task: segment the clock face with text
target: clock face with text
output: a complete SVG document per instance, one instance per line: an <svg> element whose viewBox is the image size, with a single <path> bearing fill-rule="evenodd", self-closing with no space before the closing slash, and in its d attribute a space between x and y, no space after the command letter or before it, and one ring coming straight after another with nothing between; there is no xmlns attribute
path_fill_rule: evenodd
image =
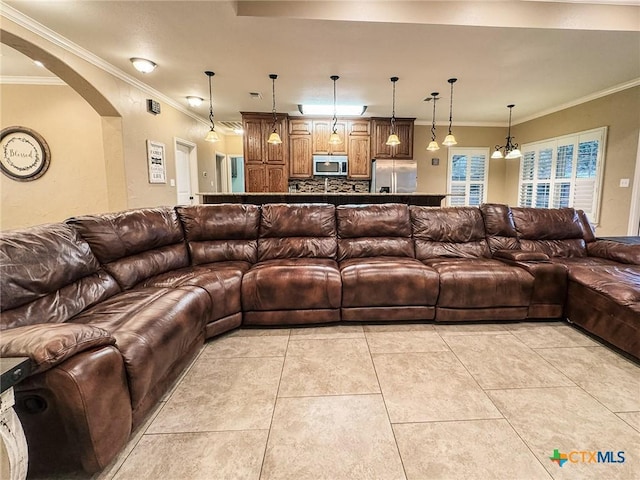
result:
<svg viewBox="0 0 640 480"><path fill-rule="evenodd" d="M0 135L0 168L5 175L14 180L21 181L32 181L42 176L48 169L50 162L50 151L48 146L44 139L36 132L28 128L16 126L3 129Z"/></svg>

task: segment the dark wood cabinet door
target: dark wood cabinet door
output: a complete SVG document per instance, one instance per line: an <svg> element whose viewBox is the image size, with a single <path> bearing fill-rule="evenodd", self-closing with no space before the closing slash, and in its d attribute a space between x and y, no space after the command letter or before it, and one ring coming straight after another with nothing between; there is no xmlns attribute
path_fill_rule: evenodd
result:
<svg viewBox="0 0 640 480"><path fill-rule="evenodd" d="M264 147L266 151L265 160L266 163L274 165L286 165L286 155L285 153L288 149L288 141L287 124L286 119L280 118L276 123L276 129L282 139L282 143L278 144L270 144L266 142L269 135L273 130L273 120L263 120L264 124L263 131L265 131L264 140Z"/></svg>
<svg viewBox="0 0 640 480"><path fill-rule="evenodd" d="M393 158L404 159L413 159L413 139L414 121L400 120L396 122L396 132L401 142L399 146L391 147Z"/></svg>
<svg viewBox="0 0 640 480"><path fill-rule="evenodd" d="M371 178L370 136L355 136L353 135L349 137L348 178L362 180Z"/></svg>
<svg viewBox="0 0 640 480"><path fill-rule="evenodd" d="M392 154L391 147L385 144L391 132L391 125L389 119L374 119L372 122L372 127L371 158L381 159L386 158L392 158Z"/></svg>
<svg viewBox="0 0 640 480"><path fill-rule="evenodd" d="M244 136L244 155L245 163L249 164L253 163L258 164L262 164L263 160L263 144L267 141L263 138L265 133L263 127L263 120L250 118L245 118L243 122Z"/></svg>
<svg viewBox="0 0 640 480"><path fill-rule="evenodd" d="M293 178L310 178L312 175L312 148L311 135L306 135L291 135L289 141L290 148L289 159L289 176Z"/></svg>
<svg viewBox="0 0 640 480"><path fill-rule="evenodd" d="M285 170L285 166L273 165L266 165L266 191L271 192L288 192L288 176Z"/></svg>
<svg viewBox="0 0 640 480"><path fill-rule="evenodd" d="M255 164L248 164L248 162L245 166L245 192L264 192L267 184L266 177L266 167L262 164L257 165Z"/></svg>

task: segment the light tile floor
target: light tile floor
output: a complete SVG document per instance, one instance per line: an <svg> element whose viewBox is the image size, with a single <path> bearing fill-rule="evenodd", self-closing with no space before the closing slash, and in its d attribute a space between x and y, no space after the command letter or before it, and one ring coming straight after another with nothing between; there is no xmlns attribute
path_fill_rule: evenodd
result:
<svg viewBox="0 0 640 480"><path fill-rule="evenodd" d="M510 324L436 325L346 325L293 329L241 329L208 342L194 362L111 466L94 476L94 480L285 479L305 480L404 479L640 479L640 367L563 322L527 323ZM614 459L623 450L624 463L567 462L561 467L550 459L556 449L561 453L600 451ZM582 453L573 453L571 460L581 460Z"/></svg>

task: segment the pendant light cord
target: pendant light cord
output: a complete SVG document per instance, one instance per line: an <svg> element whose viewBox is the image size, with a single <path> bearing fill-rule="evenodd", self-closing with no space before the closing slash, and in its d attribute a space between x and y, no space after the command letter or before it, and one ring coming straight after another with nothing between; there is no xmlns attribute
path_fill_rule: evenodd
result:
<svg viewBox="0 0 640 480"><path fill-rule="evenodd" d="M213 131L214 127L214 116L212 102L212 82L211 80L214 73L208 71L204 73L208 76L209 82L209 92L210 108L209 117L211 124L211 128Z"/></svg>
<svg viewBox="0 0 640 480"><path fill-rule="evenodd" d="M438 93L432 93L433 103L432 128L431 126L432 141L435 141L436 135L435 119L436 107L436 102L438 99L437 97Z"/></svg>
<svg viewBox="0 0 640 480"><path fill-rule="evenodd" d="M337 76L332 76L331 78L333 81L333 124L332 133L335 134L337 133L337 117L336 96L336 82L339 77Z"/></svg>
<svg viewBox="0 0 640 480"><path fill-rule="evenodd" d="M396 123L395 114L395 107L396 85L397 80L398 82L398 77L391 77L392 85L393 83L392 96L392 107L391 128L391 134L395 134L395 121Z"/></svg>
<svg viewBox="0 0 640 480"><path fill-rule="evenodd" d="M450 93L450 108L449 125L448 134L451 135L452 133L452 117L453 97L453 84L455 83L456 79L450 79L449 82L451 86Z"/></svg>
<svg viewBox="0 0 640 480"><path fill-rule="evenodd" d="M273 123L272 128L274 133L277 132L276 124L277 124L276 104L275 95L275 80L278 76L274 74L271 74L270 77L272 80L272 107Z"/></svg>

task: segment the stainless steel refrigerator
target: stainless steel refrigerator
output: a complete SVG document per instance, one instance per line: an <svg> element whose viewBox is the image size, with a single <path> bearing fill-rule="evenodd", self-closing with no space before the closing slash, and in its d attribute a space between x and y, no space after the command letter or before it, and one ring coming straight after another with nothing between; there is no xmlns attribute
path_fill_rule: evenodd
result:
<svg viewBox="0 0 640 480"><path fill-rule="evenodd" d="M375 193L412 193L416 191L417 179L417 164L415 160L379 159L372 160L372 175L370 192Z"/></svg>

